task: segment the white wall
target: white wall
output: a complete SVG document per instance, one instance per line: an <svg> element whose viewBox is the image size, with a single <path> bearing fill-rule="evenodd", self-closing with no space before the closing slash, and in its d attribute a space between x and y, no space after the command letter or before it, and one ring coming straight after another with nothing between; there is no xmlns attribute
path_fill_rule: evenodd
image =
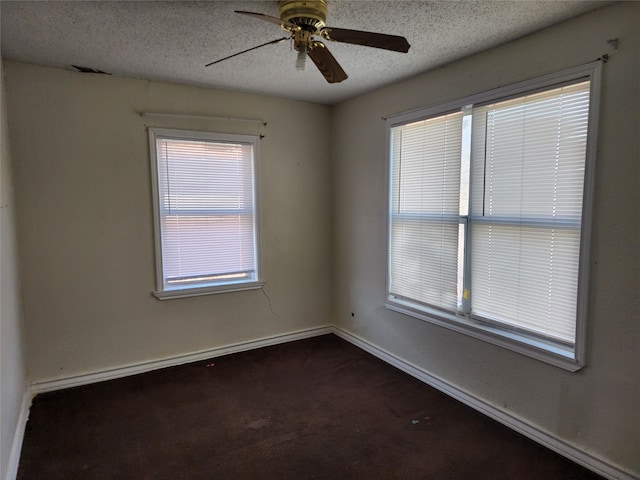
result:
<svg viewBox="0 0 640 480"><path fill-rule="evenodd" d="M640 212L639 163L640 3L627 2L609 7L406 81L340 104L334 109L332 126L334 197L334 285L335 319L339 326L512 415L607 462L640 475L640 390L639 226ZM575 374L440 327L390 311L383 306L385 291L386 179L385 124L383 116L441 103L510 83L593 61L607 52L611 60L604 65L591 258L587 367ZM607 41L618 37L619 49L615 50Z"/></svg>
<svg viewBox="0 0 640 480"><path fill-rule="evenodd" d="M1 163L0 178L0 347L0 478L7 478L15 432L20 430L19 420L26 382L23 354L22 319L20 304L20 286L17 262L16 235L14 223L15 209L11 179L11 162L7 123L7 114L4 91L4 75L2 62L0 58L0 159Z"/></svg>
<svg viewBox="0 0 640 480"><path fill-rule="evenodd" d="M199 351L331 323L330 276L330 183L329 147L330 111L328 107L237 93L105 76L6 62L6 84L14 164L23 285L28 374L31 381L50 380ZM160 301L150 294L155 286L154 251L148 139L145 125L211 130L232 133L263 133L260 164L261 246L265 288L260 290ZM136 113L136 111L265 119L267 126L237 121L169 119L145 120Z"/></svg>

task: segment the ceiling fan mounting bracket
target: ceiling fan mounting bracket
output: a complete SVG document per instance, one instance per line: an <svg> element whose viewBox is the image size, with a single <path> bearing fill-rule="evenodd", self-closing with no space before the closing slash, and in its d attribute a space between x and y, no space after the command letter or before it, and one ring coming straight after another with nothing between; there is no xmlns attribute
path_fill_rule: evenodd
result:
<svg viewBox="0 0 640 480"><path fill-rule="evenodd" d="M326 25L327 5L327 0L278 0L280 17L283 21L290 22L298 26L302 29L316 34Z"/></svg>

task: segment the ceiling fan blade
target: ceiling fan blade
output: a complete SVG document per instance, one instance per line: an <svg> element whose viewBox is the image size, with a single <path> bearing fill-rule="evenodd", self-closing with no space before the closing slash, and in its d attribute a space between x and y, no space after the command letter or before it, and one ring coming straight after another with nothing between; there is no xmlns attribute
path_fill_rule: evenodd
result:
<svg viewBox="0 0 640 480"><path fill-rule="evenodd" d="M289 39L292 37L283 37L256 46L242 51L228 56L218 60L209 63L204 66L207 67L223 61L253 50L269 45L281 42Z"/></svg>
<svg viewBox="0 0 640 480"><path fill-rule="evenodd" d="M334 57L322 42L318 41L314 41L310 45L307 53L325 78L330 83L338 83L348 78L348 76Z"/></svg>
<svg viewBox="0 0 640 480"><path fill-rule="evenodd" d="M405 37L378 33L338 28L325 27L320 32L323 37L329 40L372 47L405 53L409 51L410 45Z"/></svg>
<svg viewBox="0 0 640 480"><path fill-rule="evenodd" d="M235 10L235 12L240 14L245 15L262 20L268 21L279 25L283 28L287 30L297 30L301 28L293 23L286 21L282 20L279 18L260 13L245 11Z"/></svg>

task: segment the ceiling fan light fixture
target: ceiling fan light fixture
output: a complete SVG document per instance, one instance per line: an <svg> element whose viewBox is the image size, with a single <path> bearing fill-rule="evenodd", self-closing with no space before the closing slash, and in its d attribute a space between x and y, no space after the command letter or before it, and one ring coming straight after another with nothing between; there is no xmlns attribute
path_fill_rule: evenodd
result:
<svg viewBox="0 0 640 480"><path fill-rule="evenodd" d="M306 64L307 54L306 49L299 49L297 53L297 54L295 67L297 71L302 71L306 70Z"/></svg>
<svg viewBox="0 0 640 480"><path fill-rule="evenodd" d="M308 30L301 29L295 31L293 38L294 44L294 48L297 52L296 64L296 70L300 71L304 71L306 68L306 60L308 51L313 40L312 32Z"/></svg>

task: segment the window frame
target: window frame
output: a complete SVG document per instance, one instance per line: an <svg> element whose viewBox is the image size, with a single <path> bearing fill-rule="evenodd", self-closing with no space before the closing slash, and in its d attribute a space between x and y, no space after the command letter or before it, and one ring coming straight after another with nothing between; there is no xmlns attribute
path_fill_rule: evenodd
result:
<svg viewBox="0 0 640 480"><path fill-rule="evenodd" d="M150 151L151 175L155 253L156 285L156 290L151 293L160 300L260 289L265 283L262 279L262 274L260 250L259 185L259 147L260 135L232 134L190 130L150 127L148 131ZM215 143L226 143L230 142L251 144L252 148L254 238L253 243L255 254L255 280L245 281L236 281L206 285L180 287L171 289L165 288L164 282L162 222L159 192L158 157L156 142L157 138L166 138L187 141L205 141Z"/></svg>
<svg viewBox="0 0 640 480"><path fill-rule="evenodd" d="M588 304L591 224L593 206L594 172L596 159L602 61L598 61L493 89L456 100L387 117L386 122L387 179L386 183L387 213L386 250L385 307L389 309L487 342L570 371L577 371L586 365L586 336ZM390 252L392 185L391 128L464 110L472 106L479 106L553 88L568 83L576 83L582 80L590 80L590 95L585 162L583 199L581 223L576 318L575 342L572 348L521 331L474 320L472 316L468 317L420 304L414 301L397 298L390 294ZM465 286L470 280L468 268L469 263L465 261Z"/></svg>

